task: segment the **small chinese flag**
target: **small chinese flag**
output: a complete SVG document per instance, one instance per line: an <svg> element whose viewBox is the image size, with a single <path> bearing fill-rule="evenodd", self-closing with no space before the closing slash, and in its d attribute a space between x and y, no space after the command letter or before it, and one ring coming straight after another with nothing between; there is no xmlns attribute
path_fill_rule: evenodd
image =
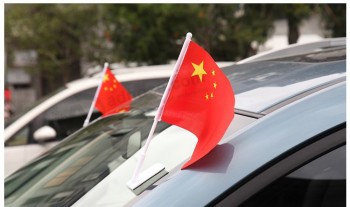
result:
<svg viewBox="0 0 350 207"><path fill-rule="evenodd" d="M129 111L130 109L130 102L132 98L131 94L125 89L121 83L117 81L117 80L111 71L107 67L105 74L103 78L103 80L96 102L95 106L103 115L104 116L124 111Z"/></svg>
<svg viewBox="0 0 350 207"><path fill-rule="evenodd" d="M235 100L233 90L229 81L210 55L202 48L195 43L191 41L188 48L185 56L177 75L175 79L162 113L161 120L179 126L188 130L197 136L198 141L190 160L181 168L184 169L203 157L213 149L221 139L234 116L234 106Z"/></svg>

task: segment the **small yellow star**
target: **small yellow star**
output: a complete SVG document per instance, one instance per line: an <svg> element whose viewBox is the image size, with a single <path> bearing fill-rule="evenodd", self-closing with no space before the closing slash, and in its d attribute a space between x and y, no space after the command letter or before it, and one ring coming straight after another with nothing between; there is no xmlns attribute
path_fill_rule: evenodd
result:
<svg viewBox="0 0 350 207"><path fill-rule="evenodd" d="M210 95L210 98L213 98L214 96L212 92Z"/></svg>
<svg viewBox="0 0 350 207"><path fill-rule="evenodd" d="M216 75L215 70L211 70L213 71L211 72L214 77Z"/></svg>
<svg viewBox="0 0 350 207"><path fill-rule="evenodd" d="M192 65L194 68L195 69L191 76L192 77L197 75L199 78L201 83L202 81L203 75L206 75L207 74L203 67L204 63L204 61L202 61L199 65L192 63Z"/></svg>
<svg viewBox="0 0 350 207"><path fill-rule="evenodd" d="M209 98L209 95L207 93L205 96L206 100L210 99Z"/></svg>
<svg viewBox="0 0 350 207"><path fill-rule="evenodd" d="M107 91L108 89L108 87L104 87L104 90Z"/></svg>
<svg viewBox="0 0 350 207"><path fill-rule="evenodd" d="M116 88L116 85L114 83L113 87Z"/></svg>
<svg viewBox="0 0 350 207"><path fill-rule="evenodd" d="M113 91L113 88L111 87L108 89L111 91Z"/></svg>
<svg viewBox="0 0 350 207"><path fill-rule="evenodd" d="M214 81L213 86L216 90L217 86L217 83L215 82Z"/></svg>

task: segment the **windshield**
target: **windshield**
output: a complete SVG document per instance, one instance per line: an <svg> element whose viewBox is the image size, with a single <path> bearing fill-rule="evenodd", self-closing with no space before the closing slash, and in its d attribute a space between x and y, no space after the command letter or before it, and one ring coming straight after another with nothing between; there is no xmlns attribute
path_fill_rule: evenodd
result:
<svg viewBox="0 0 350 207"><path fill-rule="evenodd" d="M346 75L346 50L341 48L285 58L256 62L238 65L234 65L229 67L223 68L223 72L227 75L235 92L235 108L241 110L259 114L265 114L267 110L289 99L327 84L333 83L343 79Z"/></svg>
<svg viewBox="0 0 350 207"><path fill-rule="evenodd" d="M131 105L131 111L127 113L123 113L107 117L96 121L92 124L69 137L44 155L39 158L9 177L5 181L5 202L7 206L69 206L91 189L105 177L132 155L139 150L147 137L153 122L153 117L146 115L157 107L162 96L154 92L150 92L135 99ZM169 126L168 124L161 122L157 124L156 134Z"/></svg>

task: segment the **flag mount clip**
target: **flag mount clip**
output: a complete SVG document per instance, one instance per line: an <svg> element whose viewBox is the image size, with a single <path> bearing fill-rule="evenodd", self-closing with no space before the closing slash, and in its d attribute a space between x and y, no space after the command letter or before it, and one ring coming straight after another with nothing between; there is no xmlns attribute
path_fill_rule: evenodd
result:
<svg viewBox="0 0 350 207"><path fill-rule="evenodd" d="M144 191L147 188L160 179L168 173L165 169L165 167L163 164L159 163L157 163L149 168L143 172L136 178L134 180L130 180L127 184L128 188L132 190L136 195L138 195Z"/></svg>

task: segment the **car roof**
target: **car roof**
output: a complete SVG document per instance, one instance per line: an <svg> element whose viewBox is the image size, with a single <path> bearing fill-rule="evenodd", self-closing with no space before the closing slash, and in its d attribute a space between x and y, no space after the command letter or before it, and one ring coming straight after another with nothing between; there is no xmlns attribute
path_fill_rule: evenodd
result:
<svg viewBox="0 0 350 207"><path fill-rule="evenodd" d="M160 182L153 184L157 187L137 199L138 201L135 206L166 206L170 205L181 206L204 206L231 187L236 185L245 178L271 161L287 151L326 130L338 126L346 121L345 109L346 107L346 99L345 95L346 87L346 83L341 83L318 92L308 97L302 99L276 111L268 116L264 117L242 130L223 138L222 143L214 148L214 150L204 158L186 170L175 170L176 174L172 173L167 177L163 178Z"/></svg>
<svg viewBox="0 0 350 207"><path fill-rule="evenodd" d="M153 79L170 77L173 72L173 69L176 63L170 63L172 64L155 65L143 66L127 68L118 68L112 69L113 73L120 82L124 82L136 80L140 80ZM89 86L98 84L102 75L102 72L98 72L92 75L72 81L65 85L70 88L79 87ZM219 67L225 67L233 64L235 62L228 62L230 61L224 62L217 62Z"/></svg>
<svg viewBox="0 0 350 207"><path fill-rule="evenodd" d="M273 50L266 51L240 61L236 64L241 64L259 61L273 59L298 55L325 50L329 48L344 47L346 44L346 38L344 37L340 37L336 38L329 38L308 43L298 43L292 44L287 47L282 49L278 48Z"/></svg>
<svg viewBox="0 0 350 207"><path fill-rule="evenodd" d="M346 48L334 48L328 50L284 58L275 59L230 66L222 69L229 79L236 95L236 100L235 107L240 113L247 112L258 117L267 114L284 106L292 101L295 101L309 94L340 82L345 81L346 71Z"/></svg>

